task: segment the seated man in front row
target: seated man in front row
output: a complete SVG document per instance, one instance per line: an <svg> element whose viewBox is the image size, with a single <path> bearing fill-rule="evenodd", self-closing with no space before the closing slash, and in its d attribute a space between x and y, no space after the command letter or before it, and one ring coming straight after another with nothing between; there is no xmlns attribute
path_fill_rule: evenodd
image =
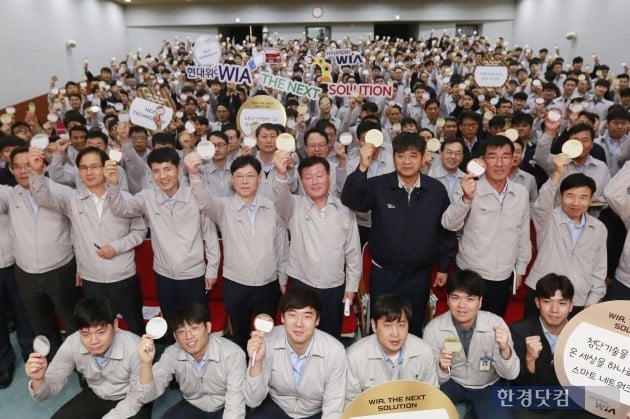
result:
<svg viewBox="0 0 630 419"><path fill-rule="evenodd" d="M224 417L237 419L245 417L245 405L242 393L242 386L246 364L244 352L234 343L224 338L211 335L210 314L206 307L196 302L190 302L179 308L176 312L171 326L176 343L168 347L155 365L151 366L155 355L155 346L151 336L144 334L137 350L141 360L141 369L138 388L139 398L144 402L152 401L162 395L174 375L179 385L183 399L167 411L162 418L220 419Z"/></svg>
<svg viewBox="0 0 630 419"><path fill-rule="evenodd" d="M542 277L536 284L535 297L535 303L540 312L540 316L530 316L510 326L514 342L514 348L520 360L520 372L513 384L519 386L560 386L553 364L554 351L559 335L566 324L573 307L574 288L570 280L565 276L550 273ZM521 419L541 417L547 419L574 418L572 419L596 417L587 412L574 410L560 410L556 411L544 410L537 411L519 409L512 411L515 417Z"/></svg>
<svg viewBox="0 0 630 419"><path fill-rule="evenodd" d="M411 380L423 382L438 388L438 383L435 358L431 347L421 339L413 335L409 335L409 322L412 316L411 305L407 300L396 294L386 294L380 296L372 303L371 314L371 326L374 333L356 342L347 350L348 366L346 389L346 404L348 404L362 392L371 387L388 381L399 380Z"/></svg>
<svg viewBox="0 0 630 419"><path fill-rule="evenodd" d="M501 381L516 379L520 370L520 362L514 350L509 330L503 319L492 313L480 310L484 292L484 281L479 274L469 270L465 270L451 274L446 284L449 311L433 319L425 328L423 337L432 347L439 359L437 372L441 390L455 403L470 402L476 418L511 418L510 410L494 410L492 401L493 397L492 386L506 384ZM454 351L453 344L459 341L460 351Z"/></svg>
<svg viewBox="0 0 630 419"><path fill-rule="evenodd" d="M288 418L321 419L339 418L343 412L346 383L346 359L344 347L337 339L317 329L322 303L315 291L305 287L297 287L287 291L281 298L279 305L284 325L276 326L268 336L263 336L263 332L253 331L247 345L248 356L255 361L245 376L243 391L247 405L255 408L249 419L284 419Z"/></svg>
<svg viewBox="0 0 630 419"><path fill-rule="evenodd" d="M66 339L49 365L42 354L32 353L25 365L26 374L31 380L28 386L30 393L34 399L42 401L58 393L66 383L69 376L75 369L86 378L87 388L62 406L52 417L56 419L66 418L71 419L124 418L147 419L151 417L152 404L143 405L133 391L131 383L137 382L140 369L140 361L136 352L140 338L131 332L119 330L115 312L108 300L88 298L81 301L75 306L74 317L78 330Z"/></svg>

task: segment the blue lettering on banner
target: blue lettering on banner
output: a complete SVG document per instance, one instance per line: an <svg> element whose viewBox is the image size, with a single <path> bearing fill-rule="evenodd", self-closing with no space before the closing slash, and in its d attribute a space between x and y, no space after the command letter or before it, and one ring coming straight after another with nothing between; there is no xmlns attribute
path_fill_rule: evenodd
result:
<svg viewBox="0 0 630 419"><path fill-rule="evenodd" d="M194 66L186 66L186 74L188 78L193 79L203 78L204 79L217 79L222 82L231 82L239 84L252 84L252 77L250 69L246 67L222 63L212 67Z"/></svg>
<svg viewBox="0 0 630 419"><path fill-rule="evenodd" d="M541 410L558 409L583 409L585 405L585 387L568 386L493 386L493 408L499 408Z"/></svg>

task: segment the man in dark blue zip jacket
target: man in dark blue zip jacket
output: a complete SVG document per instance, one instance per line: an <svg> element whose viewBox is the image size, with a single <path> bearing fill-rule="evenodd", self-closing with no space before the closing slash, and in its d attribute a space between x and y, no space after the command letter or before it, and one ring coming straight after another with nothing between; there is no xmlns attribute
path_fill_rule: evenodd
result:
<svg viewBox="0 0 630 419"><path fill-rule="evenodd" d="M403 133L393 140L394 165L397 171L367 179L367 173L374 148L372 144L366 143L360 148L361 159L357 170L348 176L342 194L342 203L354 210L363 212L371 210L372 224L368 242L373 256L370 278L370 292L372 300L386 293L396 293L408 298L412 305L414 313L420 313L410 325L410 332L421 337L423 315L428 301L430 285L430 265L438 263L438 273L435 284L441 286L446 282L447 270L456 253L456 233L445 230L441 225L442 214L450 203L445 187L438 181L420 173L426 142L415 133Z"/></svg>

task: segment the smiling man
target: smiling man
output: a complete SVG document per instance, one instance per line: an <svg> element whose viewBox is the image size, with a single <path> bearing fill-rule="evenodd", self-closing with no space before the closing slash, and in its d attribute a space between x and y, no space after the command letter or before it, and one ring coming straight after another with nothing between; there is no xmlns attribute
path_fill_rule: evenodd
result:
<svg viewBox="0 0 630 419"><path fill-rule="evenodd" d="M525 283L529 288L525 304L525 315L535 315L537 311L534 300L537 281L550 272L565 275L570 279L575 289L574 310L571 315L575 314L585 307L599 302L606 294L607 256L606 244L607 230L602 222L588 214L595 190L595 182L583 173L576 173L563 177L571 158L564 154L558 154L554 160L555 169L550 178L540 190L540 195L532 209L532 219L537 233L538 255ZM560 207L554 207L559 199Z"/></svg>
<svg viewBox="0 0 630 419"><path fill-rule="evenodd" d="M448 193L439 181L421 173L426 143L418 134L402 133L393 142L395 171L368 179L368 174L375 149L372 144L364 143L360 150L361 159L358 167L347 179L342 194L342 202L355 211L371 211L372 223L368 241L373 257L370 278L370 292L373 299L383 294L396 293L409 299L417 316L410 324L410 332L417 336L421 336L423 314L429 297L431 264L438 263L437 285L443 285L446 280L446 272L455 254L456 234L441 227L440 220L449 203Z"/></svg>
<svg viewBox="0 0 630 419"><path fill-rule="evenodd" d="M132 388L132 383L137 382L140 369L140 361L136 351L140 338L130 332L119 330L115 311L108 301L100 299L84 299L77 304L74 315L78 330L66 339L49 365L43 355L36 352L31 354L25 365L26 374L31 380L28 385L29 392L35 400L43 401L57 394L65 385L70 375L75 369L86 378L87 387L58 410L53 417L63 419L85 418L90 419L104 418L108 419L125 418L147 419L151 417L151 404L143 406Z"/></svg>
<svg viewBox="0 0 630 419"><path fill-rule="evenodd" d="M483 279L475 272L468 270L452 273L446 284L448 311L436 317L426 325L424 339L431 346L438 361L437 370L440 388L454 403L469 402L476 418L511 418L511 412L504 409L494 409L492 388L494 384L505 384L505 380L512 380L518 376L520 369L519 359L514 350L510 333L505 321L494 314L481 310L485 284ZM448 341L460 343L460 350L456 352L445 346Z"/></svg>
<svg viewBox="0 0 630 419"><path fill-rule="evenodd" d="M470 173L461 180L461 191L454 195L453 202L443 214L442 225L453 232L463 229L456 261L458 270L470 269L480 274L486 282L486 293L483 299L483 309L504 317L515 278L515 290L519 287L531 256L529 221L529 194L524 187L509 180L514 154L514 145L506 136L495 136L487 139L482 152L483 158L479 163L485 165L485 175L477 181ZM516 269L516 278L512 277Z"/></svg>
<svg viewBox="0 0 630 419"><path fill-rule="evenodd" d="M138 387L139 398L145 403L152 401L162 395L174 376L184 399L168 409L162 419L190 418L220 419L225 418L241 419L245 417L245 405L242 390L242 386L246 364L244 352L232 342L222 337L216 337L211 334L210 314L206 306L193 302L184 305L178 309L171 325L176 343L166 349L156 364L152 366L156 351L153 340L150 335L144 335L137 349L141 362Z"/></svg>
<svg viewBox="0 0 630 419"><path fill-rule="evenodd" d="M409 335L409 322L412 317L411 306L408 301L397 295L390 294L381 296L373 301L370 313L372 330L374 334L363 338L347 349L348 367L346 390L346 406L362 392L376 385L393 380L408 380L424 382L438 388L438 380L435 366L436 360L430 346L421 339L413 335Z"/></svg>
<svg viewBox="0 0 630 419"><path fill-rule="evenodd" d="M331 336L317 329L322 306L322 302L312 288L298 287L287 291L280 300L280 310L282 314L283 325L276 326L267 337L263 332L253 331L247 346L248 357L254 361L246 375L243 388L246 404L254 409L248 419L287 419L292 418L315 419L326 419L339 418L343 412L346 383L346 368L347 362L343 345Z"/></svg>
<svg viewBox="0 0 630 419"><path fill-rule="evenodd" d="M274 191L274 204L279 215L288 225L291 235L289 258L286 274L292 278L292 286L301 286L313 289L326 304L321 312L320 329L335 337L340 338L344 300L352 302L358 289L361 273L361 254L358 230L355 214L346 207L330 191L330 165L324 157L308 157L300 163L298 170L305 196L291 195L287 172L288 166L292 164L290 154L278 150L274 159L277 175Z"/></svg>
<svg viewBox="0 0 630 419"><path fill-rule="evenodd" d="M105 165L104 174L110 186L107 190L106 200L113 214L120 217L133 218L144 215L148 221L152 234L152 246L154 253L153 269L156 275L156 284L160 307L165 318L170 321L177 308L187 302L196 301L203 305L207 303L206 291L212 288L216 281L220 256L216 230L216 226L202 213L200 207L194 199L190 187L179 182L180 174L180 161L178 153L172 148L164 147L151 152L147 159L156 187L144 190L129 199L122 195L118 183L118 173L116 161L108 160Z"/></svg>

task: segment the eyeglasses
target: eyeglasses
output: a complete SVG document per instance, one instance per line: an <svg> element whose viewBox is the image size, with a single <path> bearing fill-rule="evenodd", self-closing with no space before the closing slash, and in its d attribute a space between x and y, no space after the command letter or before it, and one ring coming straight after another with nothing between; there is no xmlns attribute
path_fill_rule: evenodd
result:
<svg viewBox="0 0 630 419"><path fill-rule="evenodd" d="M320 144L309 144L308 143L307 148L312 149L323 149L327 147L327 144L323 144L319 143Z"/></svg>
<svg viewBox="0 0 630 419"><path fill-rule="evenodd" d="M181 327L175 330L175 333L178 338L184 338L189 334L193 336L198 336L206 329L201 325L192 325L194 326L185 327Z"/></svg>
<svg viewBox="0 0 630 419"><path fill-rule="evenodd" d="M460 125L463 128L477 128L478 126L478 124L476 123L464 123Z"/></svg>
<svg viewBox="0 0 630 419"><path fill-rule="evenodd" d="M512 161L513 157L513 155L504 155L500 156L493 155L484 157L484 161L488 162L489 163L495 163L499 160L500 160L504 163L508 163Z"/></svg>
<svg viewBox="0 0 630 419"><path fill-rule="evenodd" d="M220 143L213 143L216 149L222 149L227 147L228 146L224 143L222 142Z"/></svg>
<svg viewBox="0 0 630 419"><path fill-rule="evenodd" d="M257 176L253 174L241 175L243 174L239 174L233 176L235 180L239 181L237 182L242 182L246 180L249 182L252 182Z"/></svg>
<svg viewBox="0 0 630 419"><path fill-rule="evenodd" d="M10 166L12 170L16 171L23 170L29 170L30 168L29 164L28 163L26 164L13 164Z"/></svg>
<svg viewBox="0 0 630 419"><path fill-rule="evenodd" d="M134 140L145 140L148 138L145 136L132 136L131 139Z"/></svg>

